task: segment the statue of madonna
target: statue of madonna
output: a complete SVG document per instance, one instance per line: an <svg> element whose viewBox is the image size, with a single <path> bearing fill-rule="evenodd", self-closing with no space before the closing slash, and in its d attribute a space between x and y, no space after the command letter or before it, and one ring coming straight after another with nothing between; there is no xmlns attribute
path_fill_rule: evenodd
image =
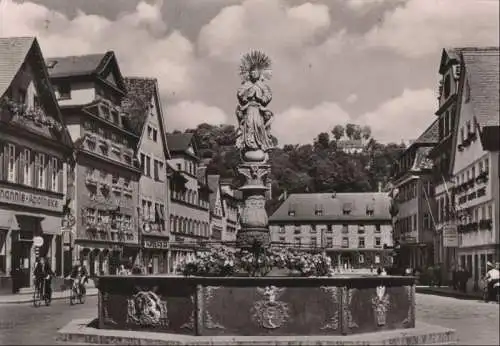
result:
<svg viewBox="0 0 500 346"><path fill-rule="evenodd" d="M270 125L274 114L266 107L270 102L272 98L272 93L270 88L264 81L270 78L270 73L271 61L266 55L258 51L254 51L245 55L242 59L240 67L240 74L242 78L242 84L237 92L237 96L239 103L236 109L236 114L239 127L236 145L242 153L243 157L246 161L264 161L267 156L267 152L274 147L270 131Z"/></svg>

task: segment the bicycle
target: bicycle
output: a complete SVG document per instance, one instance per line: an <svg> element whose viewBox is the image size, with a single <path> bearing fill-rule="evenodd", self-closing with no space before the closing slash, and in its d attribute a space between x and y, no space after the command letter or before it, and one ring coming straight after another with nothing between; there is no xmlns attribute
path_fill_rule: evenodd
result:
<svg viewBox="0 0 500 346"><path fill-rule="evenodd" d="M85 304L85 298L86 294L85 289L81 283L80 285L80 280L76 279L71 279L72 281L70 292L70 305L73 305L77 303L77 301L81 304Z"/></svg>
<svg viewBox="0 0 500 346"><path fill-rule="evenodd" d="M51 302L51 298L49 294L47 293L47 289L48 279L46 278L42 278L42 279L35 281L35 289L33 295L33 303L34 307L38 307L41 305L42 301L44 301L46 306L49 306Z"/></svg>

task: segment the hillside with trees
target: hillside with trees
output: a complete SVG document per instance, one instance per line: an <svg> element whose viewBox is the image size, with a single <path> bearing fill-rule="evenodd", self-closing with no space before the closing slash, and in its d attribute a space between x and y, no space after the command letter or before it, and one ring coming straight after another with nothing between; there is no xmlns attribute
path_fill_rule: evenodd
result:
<svg viewBox="0 0 500 346"><path fill-rule="evenodd" d="M312 192L356 192L377 191L379 183L386 185L394 161L405 148L404 144L381 144L371 137L371 130L368 126L362 127L355 124L335 125L329 133L325 132L318 134L312 144L294 145L285 144L280 148L274 149L270 154L272 192L273 200L268 204L271 212L279 203L279 197L285 192L289 193ZM224 125L216 126L204 123L194 129L190 129L185 132L195 132L202 158L209 159L208 170L209 174L219 174L224 178L233 178L236 186L239 181L236 169L240 159L239 154L235 146L236 130L233 125ZM337 145L343 141L355 141L363 143L363 150L358 153L345 153Z"/></svg>

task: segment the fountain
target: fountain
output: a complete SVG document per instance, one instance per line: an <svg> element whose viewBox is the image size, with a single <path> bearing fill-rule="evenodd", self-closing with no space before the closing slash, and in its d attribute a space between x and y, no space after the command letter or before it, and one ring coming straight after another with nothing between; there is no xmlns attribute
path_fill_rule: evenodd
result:
<svg viewBox="0 0 500 346"><path fill-rule="evenodd" d="M358 276L326 275L313 277L295 276L265 276L269 270L263 270L270 252L268 222L265 206L266 178L270 172L267 153L274 147L269 128L274 115L267 107L273 95L266 81L270 76L271 60L260 51L253 51L242 58L240 71L243 81L237 93L239 102L236 111L239 126L237 144L241 154L241 162L237 169L244 179L241 189L243 195L242 228L238 235L236 244L244 254L252 254L254 271L231 276L103 276L98 278L99 300L97 321L74 321L59 331L59 339L72 342L98 343L204 345L225 345L354 344L453 344L455 331L415 322L415 283L413 277L387 276Z"/></svg>

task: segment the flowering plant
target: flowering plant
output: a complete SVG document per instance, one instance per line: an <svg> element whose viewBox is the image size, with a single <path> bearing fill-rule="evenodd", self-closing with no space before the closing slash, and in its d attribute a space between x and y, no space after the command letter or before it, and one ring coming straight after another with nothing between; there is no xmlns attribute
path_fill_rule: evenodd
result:
<svg viewBox="0 0 500 346"><path fill-rule="evenodd" d="M209 251L198 252L194 260L189 260L179 265L178 269L182 274L187 276L191 275L200 276L229 276L233 274L235 270L235 254L228 250L223 248L213 248Z"/></svg>
<svg viewBox="0 0 500 346"><path fill-rule="evenodd" d="M62 125L58 122L49 117L47 117L41 107L37 106L33 107L29 107L25 104L11 100L7 96L0 101L0 108L5 109L15 116L18 116L23 119L32 121L36 124L49 127L50 129L54 129L58 132L62 132Z"/></svg>
<svg viewBox="0 0 500 346"><path fill-rule="evenodd" d="M264 276L269 274L273 268L288 270L292 275L298 272L300 276L328 276L332 274L331 258L323 254L316 254L281 248L262 248L257 251L242 250L240 253L234 253L226 249L212 249L207 252L202 252L198 253L195 259L181 264L177 269L185 275L204 276L231 276L238 272L242 272L246 273L250 276Z"/></svg>

